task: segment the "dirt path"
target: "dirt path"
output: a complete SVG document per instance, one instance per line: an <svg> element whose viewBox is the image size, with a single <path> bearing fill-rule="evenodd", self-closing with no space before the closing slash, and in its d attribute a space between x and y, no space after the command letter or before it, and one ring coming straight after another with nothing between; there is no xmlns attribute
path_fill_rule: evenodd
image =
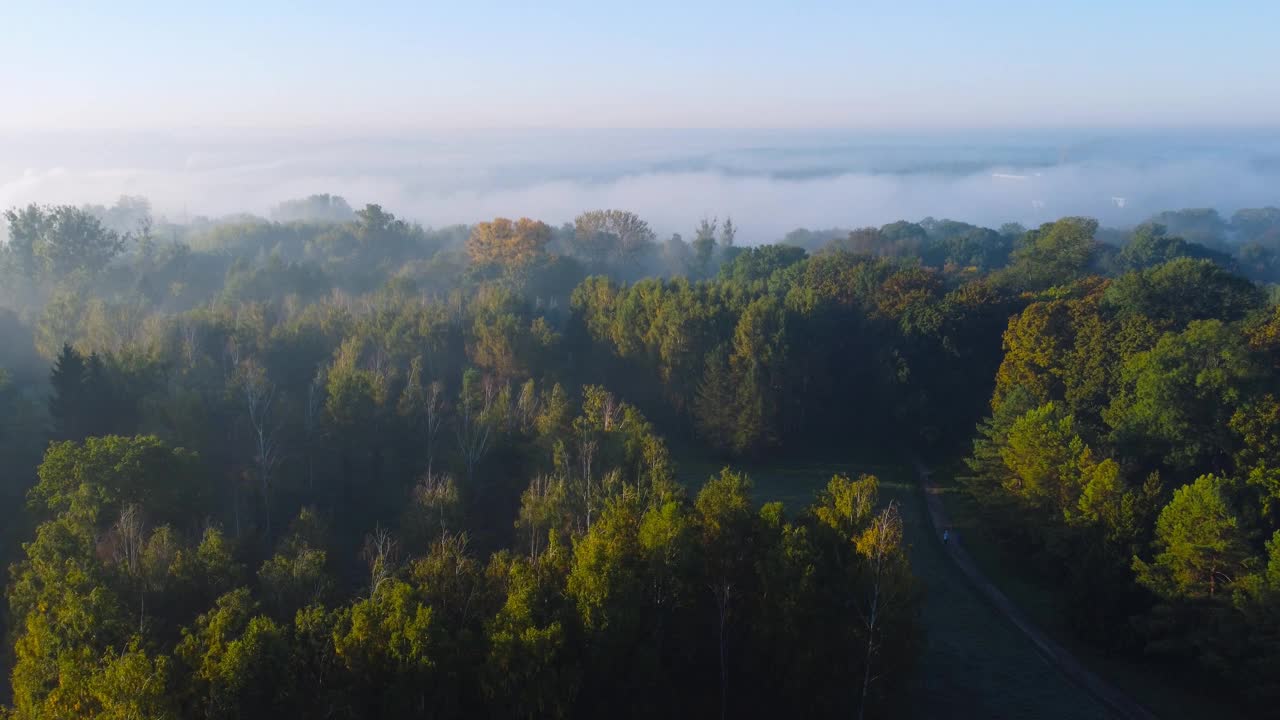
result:
<svg viewBox="0 0 1280 720"><path fill-rule="evenodd" d="M1127 695L1087 669L1066 649L1051 639L1034 625L1009 598L989 581L954 536L942 549L981 595L1031 641L1040 654L1069 680L1089 693L1119 717L1135 720L1155 720L1155 716ZM917 460L916 465L918 481L925 498L927 512L935 533L935 538L940 538L942 530L951 526L950 521L942 502L941 490L931 479L930 471Z"/></svg>

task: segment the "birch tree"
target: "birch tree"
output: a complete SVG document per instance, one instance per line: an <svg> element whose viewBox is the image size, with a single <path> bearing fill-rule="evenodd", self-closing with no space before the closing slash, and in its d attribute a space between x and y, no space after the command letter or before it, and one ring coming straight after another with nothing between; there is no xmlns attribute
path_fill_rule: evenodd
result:
<svg viewBox="0 0 1280 720"><path fill-rule="evenodd" d="M486 391L478 372L473 369L465 373L455 416L455 428L458 447L465 465L468 486L473 486L475 470L489 449L489 443L492 432L492 423L490 415L494 394Z"/></svg>
<svg viewBox="0 0 1280 720"><path fill-rule="evenodd" d="M891 501L887 507L874 517L870 526L858 541L858 550L867 562L867 577L864 600L861 605L861 614L866 634L863 674L858 716L860 720L864 717L871 685L881 679L883 670L876 667L885 638L886 616L903 602L907 586L903 581L904 573L909 573L902 547L903 527L901 515L896 501Z"/></svg>
<svg viewBox="0 0 1280 720"><path fill-rule="evenodd" d="M256 478L263 500L265 513L265 527L268 537L271 533L271 498L273 490L274 472L280 461L280 450L278 442L279 423L275 419L273 408L277 398L277 389L274 382L269 379L264 368L251 358L242 362L239 375L241 395L249 422L254 455L253 461Z"/></svg>

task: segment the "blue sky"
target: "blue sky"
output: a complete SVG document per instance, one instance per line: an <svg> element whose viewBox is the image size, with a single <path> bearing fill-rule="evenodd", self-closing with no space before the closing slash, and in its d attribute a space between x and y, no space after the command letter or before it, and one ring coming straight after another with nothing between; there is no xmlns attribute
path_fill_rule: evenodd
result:
<svg viewBox="0 0 1280 720"><path fill-rule="evenodd" d="M0 0L0 78L6 98L0 129L23 131L40 128L313 128L354 130L539 127L881 128L1235 126L1280 126L1280 61L1275 54L1280 2L1150 0L1057 2L721 2L342 2L33 2Z"/></svg>

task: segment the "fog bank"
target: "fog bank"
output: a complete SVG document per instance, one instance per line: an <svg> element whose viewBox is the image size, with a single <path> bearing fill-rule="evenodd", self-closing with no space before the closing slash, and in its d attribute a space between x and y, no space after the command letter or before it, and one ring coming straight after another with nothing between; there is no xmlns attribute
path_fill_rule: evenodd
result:
<svg viewBox="0 0 1280 720"><path fill-rule="evenodd" d="M122 194L147 196L158 214L177 219L248 212L263 215L283 200L324 192L342 195L355 207L371 201L432 227L499 216L527 215L558 224L589 208L628 208L646 218L659 233L689 232L701 217L732 215L745 243L769 242L797 227L862 226L933 215L993 226L1009 220L1031 224L1071 214L1090 215L1110 225L1133 224L1162 209L1212 206L1227 215L1238 208L1280 204L1280 141L1270 133L1194 134L1121 133L1103 136L1003 135L999 133L868 136L834 132L585 131L573 132L470 133L351 138L314 135L220 134L47 134L36 137L0 136L0 208L33 202L109 204Z"/></svg>

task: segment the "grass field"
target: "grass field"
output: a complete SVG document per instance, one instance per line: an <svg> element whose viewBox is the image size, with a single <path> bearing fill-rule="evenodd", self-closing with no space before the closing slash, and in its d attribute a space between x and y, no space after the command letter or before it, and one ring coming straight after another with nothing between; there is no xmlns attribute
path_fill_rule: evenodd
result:
<svg viewBox="0 0 1280 720"><path fill-rule="evenodd" d="M1189 720L1208 717L1226 720L1246 717L1220 702L1211 701L1185 689L1176 680L1128 658L1107 657L1096 649L1074 638L1066 627L1053 588L1043 581L1018 570L1018 566L985 533L976 507L955 483L954 478L960 468L956 467L936 469L934 478L944 488L943 501L957 531L961 533L967 550L984 573L1044 631L1068 649L1096 673L1104 677L1142 704L1162 720Z"/></svg>
<svg viewBox="0 0 1280 720"><path fill-rule="evenodd" d="M926 588L923 611L926 639L913 698L913 718L968 718L1083 719L1109 716L1089 695L1066 680L1038 654L1028 641L981 599L944 554L929 525L914 480L906 466L880 466L841 462L813 462L737 467L751 475L758 502L780 500L793 512L803 509L834 473L873 473L881 478L882 502L897 501L902 509L913 569ZM680 478L694 489L721 467L713 463L682 460Z"/></svg>

